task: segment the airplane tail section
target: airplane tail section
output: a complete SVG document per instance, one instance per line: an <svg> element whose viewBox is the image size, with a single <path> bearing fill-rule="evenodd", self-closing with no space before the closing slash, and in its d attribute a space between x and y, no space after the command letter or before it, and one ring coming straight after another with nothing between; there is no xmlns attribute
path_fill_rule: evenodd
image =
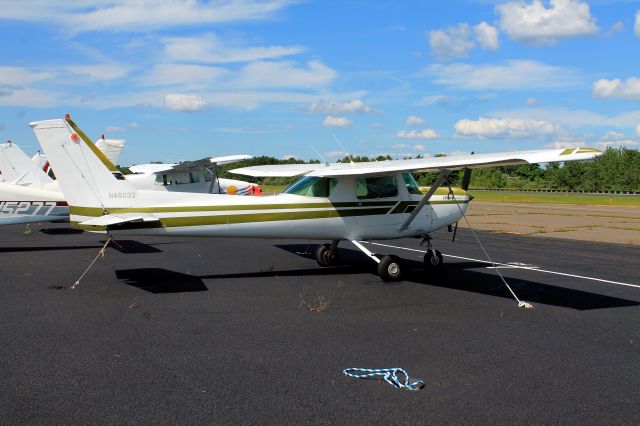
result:
<svg viewBox="0 0 640 426"><path fill-rule="evenodd" d="M125 141L120 139L105 139L104 135L102 135L101 139L97 140L95 144L96 146L113 164L117 164L120 155L125 145Z"/></svg>
<svg viewBox="0 0 640 426"><path fill-rule="evenodd" d="M44 184L52 182L52 179L44 172L17 146L11 142L0 144L0 180L7 182L18 184L24 184L33 183Z"/></svg>
<svg viewBox="0 0 640 426"><path fill-rule="evenodd" d="M56 119L29 123L33 130L53 168L62 191L71 209L72 217L74 207L99 208L106 214L110 208L124 208L134 206L136 202L137 190L128 182L124 180L113 164L68 117L64 119Z"/></svg>

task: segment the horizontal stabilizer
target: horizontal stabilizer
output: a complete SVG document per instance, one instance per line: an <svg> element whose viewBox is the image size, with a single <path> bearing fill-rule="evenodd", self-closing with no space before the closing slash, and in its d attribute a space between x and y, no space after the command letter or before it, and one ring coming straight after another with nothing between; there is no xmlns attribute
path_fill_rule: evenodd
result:
<svg viewBox="0 0 640 426"><path fill-rule="evenodd" d="M97 217L91 219L80 223L80 225L89 226L111 226L132 223L155 222L159 222L159 219L153 216L146 216L138 214L125 214L116 215L110 214Z"/></svg>

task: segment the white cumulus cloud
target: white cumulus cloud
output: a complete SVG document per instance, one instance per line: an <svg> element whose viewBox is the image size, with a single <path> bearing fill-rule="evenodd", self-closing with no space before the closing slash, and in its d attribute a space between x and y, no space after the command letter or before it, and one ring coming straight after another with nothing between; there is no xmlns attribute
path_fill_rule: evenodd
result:
<svg viewBox="0 0 640 426"><path fill-rule="evenodd" d="M402 139L435 139L439 137L435 131L431 129L425 129L421 130L409 130L411 131L403 130L396 132L396 137Z"/></svg>
<svg viewBox="0 0 640 426"><path fill-rule="evenodd" d="M429 32L429 45L434 56L440 59L461 58L466 57L469 51L475 47L475 43L469 39L471 33L469 25L464 22L455 26L450 27L444 30L433 30Z"/></svg>
<svg viewBox="0 0 640 426"><path fill-rule="evenodd" d="M593 84L593 96L596 98L615 98L631 100L640 100L640 78L630 77L624 81L617 79L610 80L604 79L600 79Z"/></svg>
<svg viewBox="0 0 640 426"><path fill-rule="evenodd" d="M635 20L634 31L636 36L640 37L640 10L636 13Z"/></svg>
<svg viewBox="0 0 640 426"><path fill-rule="evenodd" d="M426 121L420 117L412 115L405 120L405 124L409 126L420 126L426 124Z"/></svg>
<svg viewBox="0 0 640 426"><path fill-rule="evenodd" d="M496 9L500 16L500 28L513 39L527 44L540 45L547 45L554 44L561 39L589 35L597 33L599 29L592 15L588 4L579 0L550 0L548 9L541 0L535 0L530 3L519 1L512 1L497 5Z"/></svg>
<svg viewBox="0 0 640 426"><path fill-rule="evenodd" d="M499 47L498 32L497 28L483 21L479 24L473 27L474 33L478 42L482 48L492 50L497 50Z"/></svg>
<svg viewBox="0 0 640 426"><path fill-rule="evenodd" d="M331 128L332 127L348 127L352 124L350 120L346 118L342 117L333 116L329 115L331 116L327 116L323 122L323 126Z"/></svg>
<svg viewBox="0 0 640 426"><path fill-rule="evenodd" d="M313 102L309 107L308 110L313 113L332 114L357 113L368 113L372 111L371 107L367 106L361 99L357 99L345 102L333 102L321 100Z"/></svg>
<svg viewBox="0 0 640 426"><path fill-rule="evenodd" d="M183 111L192 112L204 110L209 108L212 106L199 96L191 94L184 94L175 93L165 95L165 108L175 111Z"/></svg>
<svg viewBox="0 0 640 426"><path fill-rule="evenodd" d="M558 126L546 121L529 119L507 118L481 118L477 120L464 119L457 122L454 126L456 132L456 136L486 138L526 138L557 134L560 129Z"/></svg>
<svg viewBox="0 0 640 426"><path fill-rule="evenodd" d="M640 123L637 127L636 125L635 131L637 136L640 136Z"/></svg>
<svg viewBox="0 0 640 426"><path fill-rule="evenodd" d="M431 30L429 33L429 44L433 56L440 60L447 60L466 57L472 49L476 47L476 40L482 49L498 50L499 46L498 33L497 28L483 21L483 22L472 27L467 23L459 23L458 25L439 30Z"/></svg>

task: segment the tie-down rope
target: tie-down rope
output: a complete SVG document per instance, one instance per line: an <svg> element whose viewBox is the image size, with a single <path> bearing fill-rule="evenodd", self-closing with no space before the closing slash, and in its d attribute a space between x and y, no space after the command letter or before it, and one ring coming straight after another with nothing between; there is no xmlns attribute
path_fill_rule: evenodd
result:
<svg viewBox="0 0 640 426"><path fill-rule="evenodd" d="M113 237L109 235L105 243L91 263L89 265L78 279L76 280L74 284L68 287L65 288L70 289L75 289L80 283L80 282L93 265L100 257L104 257L106 249L108 245L111 241Z"/></svg>
<svg viewBox="0 0 640 426"><path fill-rule="evenodd" d="M535 306L527 302L520 300L501 273L497 265L493 261L491 257L481 242L473 228L468 220L466 215L460 206L456 199L453 191L449 182L448 188L449 186L450 195L456 203L466 223L474 238L482 250L492 267L518 304L518 307L522 307L527 309L531 309Z"/></svg>

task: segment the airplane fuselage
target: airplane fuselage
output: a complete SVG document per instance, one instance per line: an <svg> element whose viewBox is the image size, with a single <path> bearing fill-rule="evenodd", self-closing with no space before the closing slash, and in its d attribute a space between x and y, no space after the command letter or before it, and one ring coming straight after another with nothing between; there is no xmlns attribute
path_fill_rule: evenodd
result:
<svg viewBox="0 0 640 426"><path fill-rule="evenodd" d="M387 239L427 234L459 220L467 209L469 198L465 191L457 190L450 192L445 187L438 190L406 230L399 229L422 198L422 194L411 194L404 185L399 185L396 196L361 199L354 195L355 177L343 177L338 179L329 197L321 197L286 194L258 197L243 197L220 195L167 193L139 190L135 192L107 194L114 200L127 200L128 206L122 208L112 207L107 210L111 215L125 215L144 214L159 220L148 223L129 223L110 227L86 225L80 223L103 215L103 207L70 207L71 220L74 225L88 231L107 232L111 234L220 237L294 238L303 239ZM398 174L399 181L403 175Z"/></svg>

